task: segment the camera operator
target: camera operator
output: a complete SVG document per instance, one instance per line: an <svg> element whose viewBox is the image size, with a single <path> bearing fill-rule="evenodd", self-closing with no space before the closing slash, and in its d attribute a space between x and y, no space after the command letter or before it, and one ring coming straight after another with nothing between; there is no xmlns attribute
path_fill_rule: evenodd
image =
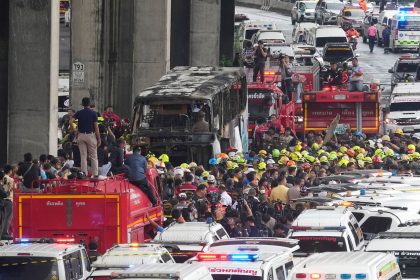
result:
<svg viewBox="0 0 420 280"><path fill-rule="evenodd" d="M266 58L268 54L268 50L265 48L262 40L259 40L257 45L254 51L255 63L253 77L253 82L256 82L258 74L260 75L260 82L264 82L264 73Z"/></svg>

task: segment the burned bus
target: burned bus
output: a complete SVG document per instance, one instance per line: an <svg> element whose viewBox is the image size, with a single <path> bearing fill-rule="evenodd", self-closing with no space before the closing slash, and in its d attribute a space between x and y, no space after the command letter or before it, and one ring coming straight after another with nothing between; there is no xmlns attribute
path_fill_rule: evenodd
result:
<svg viewBox="0 0 420 280"><path fill-rule="evenodd" d="M183 66L174 68L161 78L155 85L140 92L135 98L131 140L132 144L142 145L157 156L163 153L169 154L171 163L176 164L193 161L202 164L207 164L208 160L230 146L234 146L239 151L248 150L248 137L247 133L248 119L246 78L242 68L201 67Z"/></svg>

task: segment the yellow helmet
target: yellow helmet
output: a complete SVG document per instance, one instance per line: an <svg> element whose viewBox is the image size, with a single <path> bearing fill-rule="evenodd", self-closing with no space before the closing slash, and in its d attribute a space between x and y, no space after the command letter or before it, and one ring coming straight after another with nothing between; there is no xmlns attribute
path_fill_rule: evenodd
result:
<svg viewBox="0 0 420 280"><path fill-rule="evenodd" d="M353 158L351 158L347 161L354 163L357 161Z"/></svg>
<svg viewBox="0 0 420 280"><path fill-rule="evenodd" d="M333 161L338 159L337 156L337 154L335 153L330 153L328 157L328 158L329 161Z"/></svg>
<svg viewBox="0 0 420 280"><path fill-rule="evenodd" d="M258 165L258 169L261 170L265 170L266 168L266 163L264 162L260 162Z"/></svg>
<svg viewBox="0 0 420 280"><path fill-rule="evenodd" d="M165 162L163 163L169 162L169 156L166 154L161 154L158 159L163 162Z"/></svg>
<svg viewBox="0 0 420 280"><path fill-rule="evenodd" d="M315 143L313 143L311 147L313 150L317 151L319 148L319 144Z"/></svg>
<svg viewBox="0 0 420 280"><path fill-rule="evenodd" d="M327 163L328 162L328 158L325 156L321 156L319 159L320 162L323 163Z"/></svg>
<svg viewBox="0 0 420 280"><path fill-rule="evenodd" d="M415 145L411 144L410 143L407 147L408 149L408 153L410 153L410 154L415 152L416 148Z"/></svg>
<svg viewBox="0 0 420 280"><path fill-rule="evenodd" d="M373 163L372 158L370 157L365 157L364 160L364 162L371 164Z"/></svg>
<svg viewBox="0 0 420 280"><path fill-rule="evenodd" d="M381 155L382 157L383 153L383 150L381 149L376 149L374 155Z"/></svg>
<svg viewBox="0 0 420 280"><path fill-rule="evenodd" d="M347 166L349 162L349 161L345 159L341 159L338 164L340 167L347 167Z"/></svg>
<svg viewBox="0 0 420 280"><path fill-rule="evenodd" d="M189 167L187 163L183 163L179 166L184 169L188 169L188 167Z"/></svg>
<svg viewBox="0 0 420 280"><path fill-rule="evenodd" d="M394 151L393 150L389 148L389 149L386 150L385 155L385 156L390 157L394 157Z"/></svg>
<svg viewBox="0 0 420 280"><path fill-rule="evenodd" d="M363 159L359 159L358 158L357 163L360 168L364 168L365 161L364 163Z"/></svg>
<svg viewBox="0 0 420 280"><path fill-rule="evenodd" d="M294 147L294 152L300 152L302 149L302 147L300 143L298 144Z"/></svg>
<svg viewBox="0 0 420 280"><path fill-rule="evenodd" d="M265 150L261 150L257 153L261 156L266 156L267 155L267 151Z"/></svg>
<svg viewBox="0 0 420 280"><path fill-rule="evenodd" d="M363 160L364 159L364 155L361 153L359 153L356 157L357 160Z"/></svg>
<svg viewBox="0 0 420 280"><path fill-rule="evenodd" d="M403 135L404 135L403 130L399 128L395 130L394 133L394 134Z"/></svg>
<svg viewBox="0 0 420 280"><path fill-rule="evenodd" d="M344 154L345 153L347 152L347 148L345 146L341 146L339 149L340 152Z"/></svg>
<svg viewBox="0 0 420 280"><path fill-rule="evenodd" d="M317 151L318 156L326 152L322 149L320 149L319 151L318 149L318 153Z"/></svg>
<svg viewBox="0 0 420 280"><path fill-rule="evenodd" d="M300 159L301 157L302 159L302 155L298 152L292 152L290 155L292 159L292 160L296 161Z"/></svg>
<svg viewBox="0 0 420 280"><path fill-rule="evenodd" d="M228 170L231 170L235 168L234 166L234 162L232 161L227 161L226 164Z"/></svg>
<svg viewBox="0 0 420 280"><path fill-rule="evenodd" d="M419 152L415 152L412 154L412 158L415 159L420 159L420 153Z"/></svg>
<svg viewBox="0 0 420 280"><path fill-rule="evenodd" d="M205 171L200 175L204 178L211 176L209 175L211 174L207 171Z"/></svg>
<svg viewBox="0 0 420 280"><path fill-rule="evenodd" d="M286 165L289 160L290 159L286 156L282 156L279 160L278 163L282 165Z"/></svg>
<svg viewBox="0 0 420 280"><path fill-rule="evenodd" d="M280 152L280 155L283 156L287 156L288 155L288 151L286 149L282 149Z"/></svg>
<svg viewBox="0 0 420 280"><path fill-rule="evenodd" d="M308 151L304 150L300 152L303 157L305 157L310 153Z"/></svg>
<svg viewBox="0 0 420 280"><path fill-rule="evenodd" d="M356 145L356 147L355 145L352 149L355 151L361 150L360 149L360 147Z"/></svg>
<svg viewBox="0 0 420 280"><path fill-rule="evenodd" d="M316 158L312 156L309 155L305 158L308 162L313 163L316 161Z"/></svg>

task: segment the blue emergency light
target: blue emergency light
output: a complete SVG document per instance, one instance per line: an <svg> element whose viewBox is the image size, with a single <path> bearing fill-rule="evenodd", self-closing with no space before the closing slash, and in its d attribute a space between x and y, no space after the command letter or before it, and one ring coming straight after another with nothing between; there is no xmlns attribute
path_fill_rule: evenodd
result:
<svg viewBox="0 0 420 280"><path fill-rule="evenodd" d="M351 279L351 274L342 274L340 275L341 279Z"/></svg>
<svg viewBox="0 0 420 280"><path fill-rule="evenodd" d="M199 261L254 261L258 259L258 255L256 254L249 254L235 253L231 254L215 253L198 253L197 257Z"/></svg>
<svg viewBox="0 0 420 280"><path fill-rule="evenodd" d="M358 273L360 274L355 274L355 278L358 279L366 279L367 275L363 273Z"/></svg>

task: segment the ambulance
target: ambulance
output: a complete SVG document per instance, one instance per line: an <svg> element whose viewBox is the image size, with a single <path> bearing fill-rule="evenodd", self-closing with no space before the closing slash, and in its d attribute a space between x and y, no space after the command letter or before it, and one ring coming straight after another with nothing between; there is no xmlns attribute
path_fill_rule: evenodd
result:
<svg viewBox="0 0 420 280"><path fill-rule="evenodd" d="M298 248L298 241L289 239L279 238L237 238L235 239L223 240L216 242L210 246L207 252L200 253L195 257L188 261L190 263L199 263L205 265L216 280L284 280L289 276L289 272L293 266L293 254Z"/></svg>
<svg viewBox="0 0 420 280"><path fill-rule="evenodd" d="M419 47L420 39L420 9L412 7L403 7L398 10L400 11L392 17L391 26L390 42L389 46L393 52L397 52L402 49L406 49L413 50L417 52Z"/></svg>
<svg viewBox="0 0 420 280"><path fill-rule="evenodd" d="M401 273L396 259L394 255L385 253L369 252L326 252L324 253L314 254L297 265L292 269L290 280L303 280L307 279L316 280L332 279L339 280L348 280L352 279L361 280L397 280L401 279Z"/></svg>
<svg viewBox="0 0 420 280"><path fill-rule="evenodd" d="M74 238L59 238L55 239L37 238L22 238L16 240L15 244L0 246L0 279L20 279L43 280L48 279L52 280L67 279L86 279L90 273L91 267L91 263L84 246L79 244L74 244Z"/></svg>
<svg viewBox="0 0 420 280"><path fill-rule="evenodd" d="M368 244L365 251L372 252L392 252L397 258L403 279L420 279L420 225L415 225L411 226L407 226L394 228L380 234Z"/></svg>
<svg viewBox="0 0 420 280"><path fill-rule="evenodd" d="M245 40L251 40L254 34L261 30L273 30L277 29L276 23L265 21L248 20L241 23L237 30L236 37L239 41L241 45L242 45Z"/></svg>

